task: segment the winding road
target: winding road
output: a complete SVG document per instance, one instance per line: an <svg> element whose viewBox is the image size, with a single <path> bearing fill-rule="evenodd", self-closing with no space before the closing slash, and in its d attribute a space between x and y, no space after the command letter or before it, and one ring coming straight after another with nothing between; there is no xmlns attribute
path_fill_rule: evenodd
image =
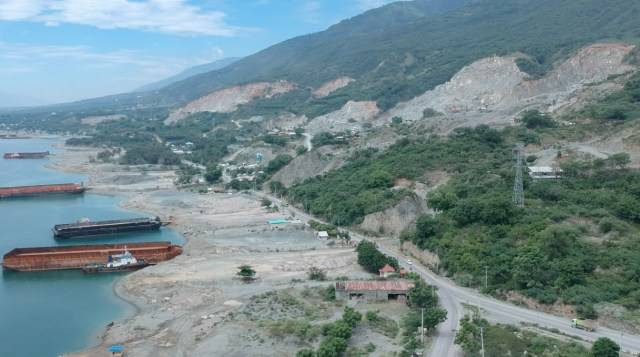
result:
<svg viewBox="0 0 640 357"><path fill-rule="evenodd" d="M439 301L448 312L446 321L439 325L430 352L431 357L457 357L462 356L462 351L454 342L457 328L464 311L462 304L472 305L481 309L484 317L496 322L517 325L524 323L546 329L550 329L566 335L576 337L588 342L592 342L601 337L606 337L620 344L622 352L640 354L640 336L625 334L619 331L599 326L594 333L572 328L569 319L529 309L519 306L484 295L475 290L458 286L450 279L437 275L424 266L416 263L409 264L406 256L380 241L376 241L381 252L397 259L402 267L417 273L428 283L438 288ZM322 221L294 207L286 207L299 219L306 221L313 219L317 221ZM349 231L353 241L370 240L366 237L355 232ZM257 193L268 198L282 207L284 202L273 196Z"/></svg>

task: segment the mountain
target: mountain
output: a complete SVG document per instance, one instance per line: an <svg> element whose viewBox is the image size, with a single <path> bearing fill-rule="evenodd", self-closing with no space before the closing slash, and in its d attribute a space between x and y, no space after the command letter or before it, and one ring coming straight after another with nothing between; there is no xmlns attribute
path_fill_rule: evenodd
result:
<svg viewBox="0 0 640 357"><path fill-rule="evenodd" d="M640 38L640 24L636 16L640 11L640 2L635 0L609 0L604 7L601 0L417 0L392 3L343 21L324 31L294 38L275 45L221 69L193 76L156 91L124 94L82 101L58 106L56 110L82 111L101 110L118 111L176 107L223 88L252 82L286 80L296 84L299 91L271 99L283 103L286 108L313 117L341 108L348 100L375 100L382 110L387 110L399 102L409 100L447 81L464 66L488 56L521 53L524 58L519 63L522 70L536 76L546 73L554 63L587 44L605 40L634 42ZM346 75L357 80L323 98L314 98L308 88L316 88L327 82Z"/></svg>
<svg viewBox="0 0 640 357"><path fill-rule="evenodd" d="M213 62L200 65L189 68L173 76L153 83L148 84L137 89L133 92L141 92L158 90L176 82L181 81L196 75L221 69L235 62L241 58L238 57L232 57L219 60Z"/></svg>

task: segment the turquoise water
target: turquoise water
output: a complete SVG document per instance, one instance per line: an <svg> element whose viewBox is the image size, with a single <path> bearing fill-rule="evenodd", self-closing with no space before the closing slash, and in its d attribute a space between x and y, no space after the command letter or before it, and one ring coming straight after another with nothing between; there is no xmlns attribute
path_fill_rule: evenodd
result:
<svg viewBox="0 0 640 357"><path fill-rule="evenodd" d="M0 278L0 355L14 357L41 357L57 356L62 353L80 350L96 343L98 334L106 324L132 313L132 307L112 294L114 283L123 275L117 274L89 275L76 271L25 273L2 271ZM91 194L79 195L23 198L19 199L0 200L0 256L16 247L45 246L92 243L137 242L167 240L180 243L181 237L170 230L162 228L160 232L126 234L111 238L76 240L59 243L52 238L51 229L54 224L76 221L84 217L96 220L144 216L144 214L122 210L117 207L119 198ZM84 178L80 175L60 173L46 168L47 160L4 160L0 157L0 186L11 186L52 183L81 182ZM55 154L54 141L41 139L17 140L0 140L0 153L19 151L50 151Z"/></svg>

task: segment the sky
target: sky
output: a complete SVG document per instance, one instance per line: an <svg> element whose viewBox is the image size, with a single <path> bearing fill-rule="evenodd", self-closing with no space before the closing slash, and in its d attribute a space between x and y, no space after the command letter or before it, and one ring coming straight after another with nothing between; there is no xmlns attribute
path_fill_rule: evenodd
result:
<svg viewBox="0 0 640 357"><path fill-rule="evenodd" d="M186 68L228 57L243 57L289 38L326 29L331 25L369 9L384 5L393 0L0 0L0 106L38 105L64 102L130 91L145 84L173 75Z"/></svg>

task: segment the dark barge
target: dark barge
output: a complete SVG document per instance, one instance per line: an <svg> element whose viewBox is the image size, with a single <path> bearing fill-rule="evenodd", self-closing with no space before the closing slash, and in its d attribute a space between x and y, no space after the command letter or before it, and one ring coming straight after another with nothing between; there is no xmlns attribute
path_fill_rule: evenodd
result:
<svg viewBox="0 0 640 357"><path fill-rule="evenodd" d="M6 153L3 155L4 159L42 159L48 157L50 154L49 150L45 152L26 152Z"/></svg>
<svg viewBox="0 0 640 357"><path fill-rule="evenodd" d="M77 194L84 193L86 189L83 184L71 183L66 183L64 184L36 185L30 186L4 187L0 187L0 199L5 198L17 197L32 196L55 194Z"/></svg>
<svg viewBox="0 0 640 357"><path fill-rule="evenodd" d="M168 242L149 242L145 243L114 244L104 245L86 245L28 248L17 248L4 255L2 265L6 269L18 271L40 271L74 269L84 269L94 264L107 264L111 256L118 255L125 251L130 252L137 260L141 260L151 265L174 258L182 253L182 247Z"/></svg>
<svg viewBox="0 0 640 357"><path fill-rule="evenodd" d="M55 225L52 231L56 239L67 239L83 237L101 236L118 234L130 232L157 230L161 227L163 223L159 217L152 217L150 218L140 218L116 220L102 221L90 222L92 221L83 221L71 224L63 224Z"/></svg>

